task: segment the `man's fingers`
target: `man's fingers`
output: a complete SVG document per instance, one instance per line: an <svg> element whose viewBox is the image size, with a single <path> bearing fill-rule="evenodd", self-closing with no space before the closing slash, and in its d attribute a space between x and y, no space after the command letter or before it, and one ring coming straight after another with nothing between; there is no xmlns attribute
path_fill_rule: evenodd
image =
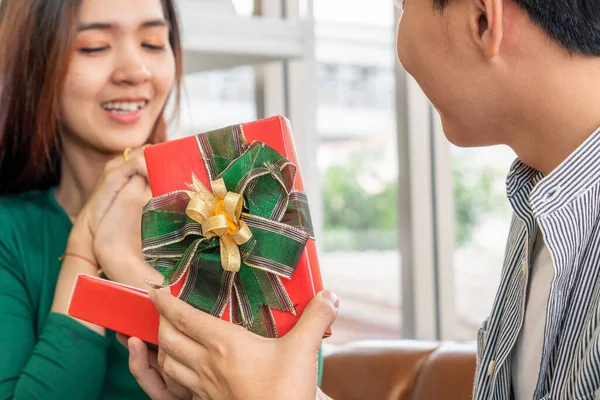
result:
<svg viewBox="0 0 600 400"><path fill-rule="evenodd" d="M129 367L131 372L136 379L141 388L154 400L174 400L174 397L169 394L165 383L158 371L154 366L157 366L155 351L150 353L148 348L140 339L134 338L130 338L127 344L130 352L129 361Z"/></svg>
<svg viewBox="0 0 600 400"><path fill-rule="evenodd" d="M193 396L188 388L189 386L184 387L165 373L163 368L168 356L163 349L163 347L160 347L158 353L157 361L160 368L161 373L165 382L167 386L167 390L173 395L179 399L191 399ZM186 381L190 379L186 373ZM172 373L177 373L177 371L173 371Z"/></svg>
<svg viewBox="0 0 600 400"><path fill-rule="evenodd" d="M232 329L240 329L240 327L221 320L209 314L197 309L168 293L161 290L150 290L150 297L156 306L160 314L173 325L176 329L206 348L211 347L216 341L221 340L224 335Z"/></svg>
<svg viewBox="0 0 600 400"><path fill-rule="evenodd" d="M174 327L166 318L161 316L159 328L159 334L158 338L160 347L159 355L164 352L170 357L189 368L194 370L197 365L202 364L207 357L207 349L200 344L196 342ZM163 360L158 364L162 366Z"/></svg>
<svg viewBox="0 0 600 400"><path fill-rule="evenodd" d="M182 399L191 398L190 390L196 393L202 390L199 386L200 380L198 376L193 370L182 364L173 358L167 355L162 366L162 370L170 392Z"/></svg>
<svg viewBox="0 0 600 400"><path fill-rule="evenodd" d="M300 342L308 344L316 348L320 346L322 338L325 332L332 324L335 320L339 306L339 301L336 295L329 291L322 291L309 302L297 324L285 337L288 340L299 340Z"/></svg>

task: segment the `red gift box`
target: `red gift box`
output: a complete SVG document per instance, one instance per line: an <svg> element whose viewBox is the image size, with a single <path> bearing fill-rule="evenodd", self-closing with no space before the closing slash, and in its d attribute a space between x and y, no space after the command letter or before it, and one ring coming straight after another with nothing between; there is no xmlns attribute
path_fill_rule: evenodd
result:
<svg viewBox="0 0 600 400"><path fill-rule="evenodd" d="M68 310L69 315L124 334L128 336L135 336L148 343L158 345L158 330L159 314L156 308L148 296L148 291L117 283L90 275L79 274L73 289Z"/></svg>
<svg viewBox="0 0 600 400"><path fill-rule="evenodd" d="M153 305L147 296L147 292L108 281L80 275L74 289L69 309L69 315L97 324L129 336L135 336L149 343L157 344L158 313L152 311ZM193 173L205 186L210 188L210 180L195 136L184 138L146 147L145 153L152 195L156 197L177 190L188 190L187 186ZM279 336L283 336L294 326L306 305L323 288L314 239L309 239L291 280L281 279L297 312L295 316L291 313L272 309ZM249 144L255 141L260 141L284 156L295 165L299 166L295 150L289 121L283 117L278 116L241 125L245 138ZM297 173L294 185L295 190L304 190L300 172ZM183 280L171 288L173 294L178 295ZM223 314L222 319L230 321L229 305ZM325 336L331 335L329 330Z"/></svg>

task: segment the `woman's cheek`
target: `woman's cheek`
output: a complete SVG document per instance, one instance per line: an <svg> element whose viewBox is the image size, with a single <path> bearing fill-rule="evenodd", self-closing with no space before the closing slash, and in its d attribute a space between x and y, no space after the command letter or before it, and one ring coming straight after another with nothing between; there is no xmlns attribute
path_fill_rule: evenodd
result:
<svg viewBox="0 0 600 400"><path fill-rule="evenodd" d="M170 92L172 85L173 87L175 76L175 63L173 57L171 53L171 56L166 58L164 61L159 64L157 73L158 79L158 84L162 92Z"/></svg>
<svg viewBox="0 0 600 400"><path fill-rule="evenodd" d="M93 60L86 60L81 57L75 56L71 62L67 74L65 82L65 95L76 96L79 100L90 99L97 99L101 92L108 78L106 68L99 59Z"/></svg>

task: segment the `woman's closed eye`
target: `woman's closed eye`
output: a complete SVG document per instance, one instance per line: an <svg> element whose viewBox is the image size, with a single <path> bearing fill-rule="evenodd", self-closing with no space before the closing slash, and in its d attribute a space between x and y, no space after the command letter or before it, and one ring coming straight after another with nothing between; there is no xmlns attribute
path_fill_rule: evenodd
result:
<svg viewBox="0 0 600 400"><path fill-rule="evenodd" d="M101 46L99 47L87 47L79 48L79 52L86 54L90 54L99 53L109 49L109 46Z"/></svg>
<svg viewBox="0 0 600 400"><path fill-rule="evenodd" d="M142 46L150 50L160 51L165 50L166 46L164 45L147 43L143 43Z"/></svg>
<svg viewBox="0 0 600 400"><path fill-rule="evenodd" d="M85 47L79 48L79 52L83 53L84 54L94 54L103 52L111 48L109 47L111 46L99 46L97 47ZM161 51L165 50L166 46L165 45L146 43L142 43L142 47L154 51Z"/></svg>

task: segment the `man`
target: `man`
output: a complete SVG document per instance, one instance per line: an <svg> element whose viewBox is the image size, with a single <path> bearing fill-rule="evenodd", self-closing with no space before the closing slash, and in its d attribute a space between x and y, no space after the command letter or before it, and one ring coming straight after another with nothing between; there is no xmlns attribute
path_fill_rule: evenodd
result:
<svg viewBox="0 0 600 400"><path fill-rule="evenodd" d="M597 0L407 0L398 31L398 53L401 63L415 79L440 113L446 137L457 146L508 145L519 155L507 178L507 194L515 213L510 232L501 282L491 314L478 332L478 359L473 399L592 399L600 395L600 4ZM324 328L334 320L334 308L322 294L312 302L299 325L285 338L270 341L259 339L217 320L202 317L197 324L191 317L202 314L166 295L158 292L155 300L163 316L161 324L162 370L168 386L175 387L174 380L196 393L199 398L314 399L316 370L312 366ZM146 379L144 349L132 353L132 369L144 387L150 387ZM228 339L213 344L217 323ZM182 357L183 348L199 348L194 357ZM260 361L250 357L257 346L262 354ZM225 357L236 350L243 355Z"/></svg>
<svg viewBox="0 0 600 400"><path fill-rule="evenodd" d="M398 55L406 70L414 76L440 113L447 138L458 146L508 145L519 155L507 178L507 194L515 213L510 232L501 282L490 317L478 333L478 362L473 399L592 399L600 387L600 276L600 111L600 3L596 0L435 0L432 8L431 0L407 0L398 35Z"/></svg>

